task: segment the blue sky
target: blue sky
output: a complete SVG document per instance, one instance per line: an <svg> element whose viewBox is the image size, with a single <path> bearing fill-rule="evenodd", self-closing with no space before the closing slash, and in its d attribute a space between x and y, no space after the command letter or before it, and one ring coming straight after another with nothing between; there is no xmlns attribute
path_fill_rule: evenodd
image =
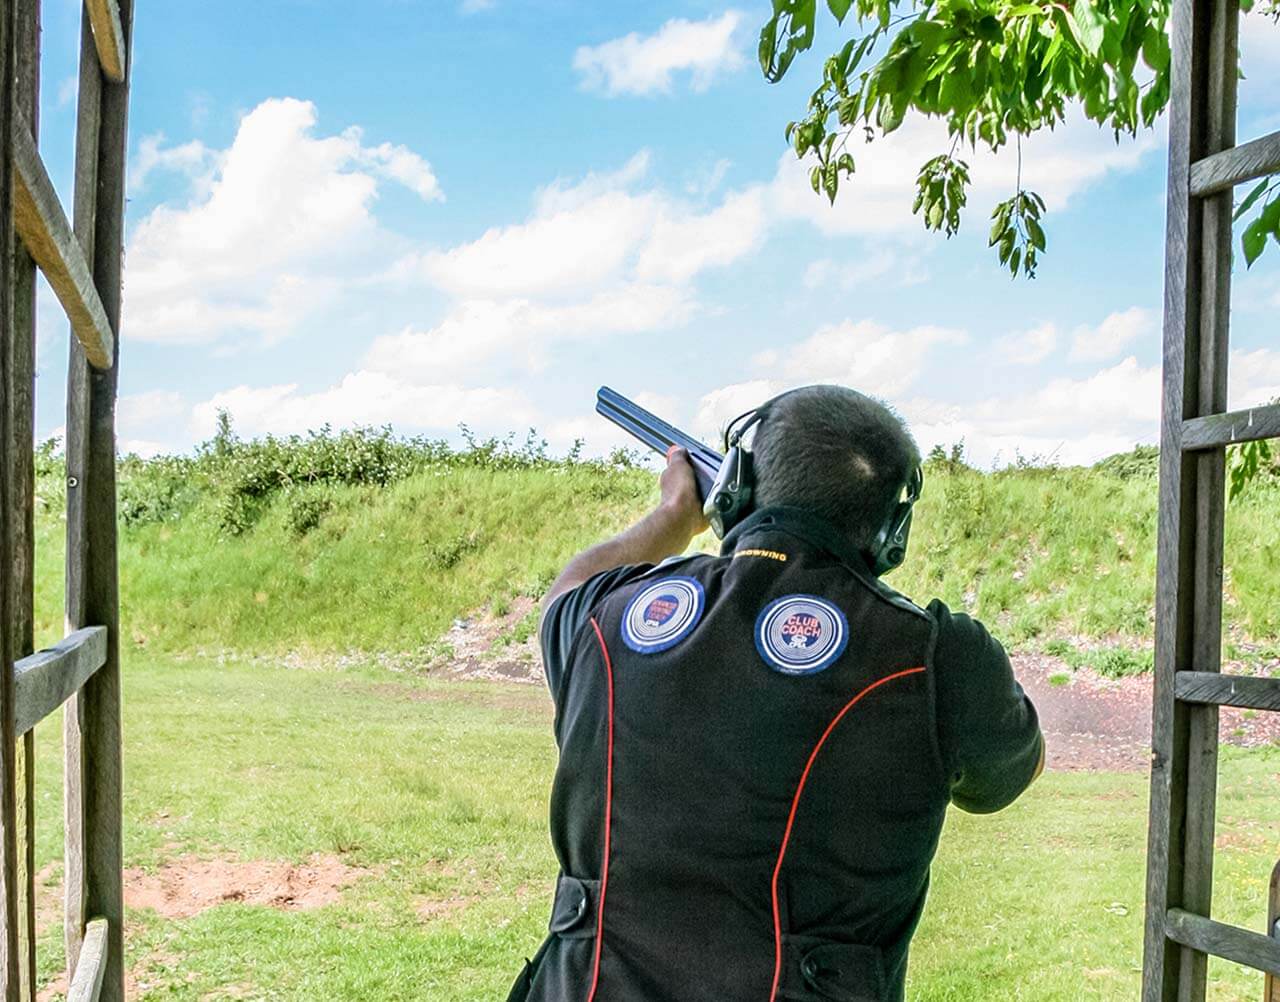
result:
<svg viewBox="0 0 1280 1002"><path fill-rule="evenodd" d="M835 380L886 398L907 417L923 447L962 439L979 463L1011 462L1017 454L1084 462L1156 437L1165 159L1162 131L1120 144L1080 120L1024 144L1023 181L1049 200L1049 249L1035 282L1011 282L985 246L988 209L1015 186L1013 156L971 155L975 185L962 234L949 242L926 235L910 212L915 168L945 147L937 123L910 120L894 137L857 149L858 173L833 210L815 195L781 139L785 121L800 114L825 54L843 41L832 21L779 87L763 82L752 54L766 5L678 2L621 5L549 0L365 0L358 16L331 0L206 3L141 4L136 27L119 421L123 447L146 453L187 449L210 434L217 409L227 407L242 435L385 423L404 433L456 437L459 422L488 435L536 428L559 449L581 436L594 452L622 441L592 413L594 388L608 382L707 437L727 418L788 385ZM1247 274L1239 264L1233 300L1233 404L1279 396L1280 253L1271 251ZM71 172L79 3L45 3L41 147L65 200ZM1280 27L1246 19L1241 139L1280 127ZM40 316L38 433L61 432L67 329L46 288Z"/></svg>

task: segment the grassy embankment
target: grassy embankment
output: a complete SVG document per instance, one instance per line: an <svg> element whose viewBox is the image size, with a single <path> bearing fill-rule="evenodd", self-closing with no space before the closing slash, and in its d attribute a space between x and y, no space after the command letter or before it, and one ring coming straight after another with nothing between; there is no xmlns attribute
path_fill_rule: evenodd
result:
<svg viewBox="0 0 1280 1002"><path fill-rule="evenodd" d="M625 524L654 498L654 476L628 465L551 461L535 447L515 449L490 442L457 454L436 443L397 443L379 436L353 435L294 443L211 443L197 460L130 461L122 471L121 580L127 642L150 651L351 652L429 653L453 618L479 610L503 611L518 594L537 596L571 553ZM1038 647L1119 674L1148 665L1156 536L1153 456L1120 457L1095 468L1012 468L988 475L946 460L929 464L908 563L889 580L921 603L934 596L984 619L1007 644ZM1260 481L1229 509L1227 546L1228 656L1269 655L1280 643L1280 481ZM47 560L56 561L61 541L61 481L53 461L41 482L40 543ZM61 622L59 585L52 575L42 581L37 618L44 636L54 635Z"/></svg>
<svg viewBox="0 0 1280 1002"><path fill-rule="evenodd" d="M451 683L377 668L373 658L325 659L346 651L430 653L454 616L537 593L569 553L624 522L651 500L653 477L635 469L549 462L530 450L479 449L457 457L435 447L324 440L287 449L222 441L198 460L126 465L122 473L122 574L126 645L126 863L147 868L197 855L245 862L333 854L368 873L329 907L296 912L229 901L185 920L131 910L128 961L142 999L479 1000L500 999L519 962L542 936L554 866L545 835L546 795L555 755L544 696L528 687ZM1016 807L993 818L951 817L913 964L912 998L927 1000L1133 998L1140 953L1146 780L1140 775L1049 775ZM1077 470L1014 470L991 476L935 463L918 521L912 561L895 583L918 598L936 594L993 622L1016 643L1058 645L1125 670L1141 665L1151 589L1154 489L1150 478ZM1215 915L1259 928L1280 815L1274 792L1280 749L1224 752ZM1274 643L1276 608L1266 575L1276 520L1275 490L1264 484L1231 511L1231 609L1237 642ZM44 637L55 634L59 612L60 480L52 461L42 477L40 619ZM38 865L55 859L60 845L57 720L40 730ZM1258 996L1258 978L1225 965L1214 968L1216 1002ZM330 670L286 670L270 658L211 657L226 650L249 654L310 653ZM42 967L56 971L61 946L52 927L44 936Z"/></svg>

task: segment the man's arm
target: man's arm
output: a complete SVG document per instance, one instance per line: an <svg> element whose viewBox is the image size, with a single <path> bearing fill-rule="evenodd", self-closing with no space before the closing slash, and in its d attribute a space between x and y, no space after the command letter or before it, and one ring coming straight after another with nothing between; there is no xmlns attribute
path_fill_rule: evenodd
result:
<svg viewBox="0 0 1280 1002"><path fill-rule="evenodd" d="M953 614L937 600L928 607L939 627L934 660L939 743L950 778L952 803L971 813L989 813L1002 809L1019 796L1044 771L1045 743L1034 707L1015 678L1008 657L999 643L977 622L962 614Z"/></svg>
<svg viewBox="0 0 1280 1002"><path fill-rule="evenodd" d="M667 466L660 478L660 501L657 507L638 522L614 538L592 547L573 558L555 580L541 602L543 618L555 599L604 571L627 564L657 563L669 557L683 553L693 538L708 527L686 450L673 447L667 457Z"/></svg>

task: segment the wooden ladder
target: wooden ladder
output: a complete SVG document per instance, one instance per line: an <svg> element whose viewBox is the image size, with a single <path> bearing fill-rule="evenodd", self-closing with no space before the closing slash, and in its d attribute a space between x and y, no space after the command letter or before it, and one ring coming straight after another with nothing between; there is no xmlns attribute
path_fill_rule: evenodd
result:
<svg viewBox="0 0 1280 1002"><path fill-rule="evenodd" d="M1236 128L1239 4L1233 0L1175 0L1172 15L1172 62L1165 282L1158 554L1155 637L1155 679L1143 989L1143 1002L1200 1002L1205 998L1208 955L1215 955L1274 974L1280 973L1280 939L1211 920L1219 706L1280 710L1280 679L1237 677L1221 674L1225 446L1280 435L1280 405L1226 413L1233 186L1280 171L1280 132L1237 147Z"/></svg>
<svg viewBox="0 0 1280 1002"><path fill-rule="evenodd" d="M0 233L4 238L0 285L0 607L0 852L3 1002L34 1002L36 995L34 811L34 725L65 704L65 941L69 976L68 1002L123 1002L123 946L120 679L118 652L114 406L121 294L126 128L133 0L85 0L82 16L73 223L58 200L38 150L40 0L0 0ZM66 639L52 649L34 653L34 512L35 268L42 271L69 317L72 333L66 423L67 496L65 594Z"/></svg>

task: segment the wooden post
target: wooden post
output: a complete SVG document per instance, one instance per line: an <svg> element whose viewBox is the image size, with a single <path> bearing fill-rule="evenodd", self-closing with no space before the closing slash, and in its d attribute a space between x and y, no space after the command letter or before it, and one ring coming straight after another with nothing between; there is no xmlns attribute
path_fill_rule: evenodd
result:
<svg viewBox="0 0 1280 1002"><path fill-rule="evenodd" d="M14 240L12 264L14 353L13 386L13 480L18 520L16 524L13 572L16 582L14 658L22 658L34 651L34 415L36 316L36 266L21 241ZM26 1002L36 1002L35 860L34 776L35 772L34 731L23 736L17 749L18 871L17 881L20 958L20 997ZM40 0L18 0L15 19L15 122L29 129L38 140L39 110Z"/></svg>
<svg viewBox="0 0 1280 1002"><path fill-rule="evenodd" d="M86 619L86 584L88 576L88 551L86 529L86 480L88 473L89 366L82 345L72 332L68 376L66 435L67 509L65 559L65 627L68 634L90 624ZM88 916L85 897L84 838L85 807L83 779L86 765L81 732L85 696L81 691L68 703L64 712L64 804L65 826L64 908L64 938L69 973L75 971ZM73 220L74 232L88 260L93 261L97 195L97 176L102 78L88 16L83 16L81 33Z"/></svg>
<svg viewBox="0 0 1280 1002"><path fill-rule="evenodd" d="M1266 934L1276 940L1280 940L1280 861L1273 868L1270 882L1269 903L1267 917ZM1268 972L1265 977L1263 1002L1280 1002L1280 976Z"/></svg>
<svg viewBox="0 0 1280 1002"><path fill-rule="evenodd" d="M1208 917L1212 898L1213 838L1218 746L1218 706L1176 700L1178 671L1219 672L1222 593L1224 454L1220 448L1188 456L1183 450L1183 420L1225 411L1230 258L1231 192L1200 199L1190 198L1190 167L1196 160L1235 144L1237 10L1232 5L1192 0L1175 0L1172 21L1174 56L1171 97L1164 325L1164 373L1157 584L1155 680L1143 1002L1201 1002L1205 997L1207 957L1200 951L1169 943L1165 918L1170 907Z"/></svg>
<svg viewBox="0 0 1280 1002"><path fill-rule="evenodd" d="M87 917L107 918L106 965L100 998L105 1002L124 1002L123 938L121 720L114 421L120 322L128 81L131 69L132 0L119 3L126 61L122 83L105 83L97 60L87 13L83 14L80 101L77 136L77 184L74 224L92 264L94 282L115 336L111 368L100 370L88 366L73 337L68 407L68 447L69 505L68 510L67 615L83 624L107 626L107 661L67 706L68 917L68 956L78 956ZM82 868L77 875L70 872L76 858Z"/></svg>
<svg viewBox="0 0 1280 1002"><path fill-rule="evenodd" d="M0 0L0 242L0 260L5 264L0 279L0 401L0 568L4 568L0 580L0 830L0 879L3 883L3 1002L18 1002L20 973L17 900L18 855L16 785L16 757L13 668L20 598L15 576L11 573L21 518L19 507L20 495L12 483L14 430L15 342L13 287L9 271L13 253L12 184L12 148L15 62L14 57L15 0Z"/></svg>

